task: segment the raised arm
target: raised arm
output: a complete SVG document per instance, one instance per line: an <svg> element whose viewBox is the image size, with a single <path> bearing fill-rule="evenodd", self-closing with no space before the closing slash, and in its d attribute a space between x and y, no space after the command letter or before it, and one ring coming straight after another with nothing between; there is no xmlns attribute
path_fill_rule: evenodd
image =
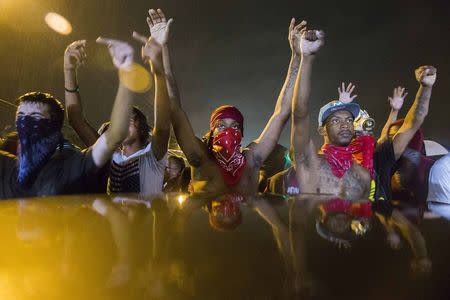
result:
<svg viewBox="0 0 450 300"><path fill-rule="evenodd" d="M79 66L85 64L87 56L85 50L86 40L81 40L71 43L66 49L64 55L64 72L65 94L65 103L68 122L88 148L93 145L99 136L94 128L89 124L84 115L82 106L77 77L77 70Z"/></svg>
<svg viewBox="0 0 450 300"><path fill-rule="evenodd" d="M167 152L170 133L170 103L163 64L162 49L167 43L168 39L170 25L173 21L166 22L166 18L162 13L161 15L150 9L150 14L152 17L148 22L150 28L151 38L146 38L133 31L133 37L143 43L142 54L144 61L149 61L151 65L155 80L154 119L154 129L152 135L152 150L158 160L163 158Z"/></svg>
<svg viewBox="0 0 450 300"><path fill-rule="evenodd" d="M92 151L94 162L98 167L103 167L120 145L127 135L130 121L133 101L133 97L132 92L125 87L121 82L119 86L110 119L111 123L109 129L102 135L98 139L93 146ZM96 43L107 45L114 64L117 68L125 72L131 72L131 66L133 62L133 56L134 52L131 46L124 42L99 37Z"/></svg>
<svg viewBox="0 0 450 300"><path fill-rule="evenodd" d="M266 159L276 145L278 141L283 128L289 118L290 114L295 81L296 80L300 65L300 55L298 54L300 51L300 44L295 33L299 33L306 25L306 21L303 21L295 27L295 19L293 18L290 24L288 34L288 39L291 50L291 58L286 78L277 100L274 111L262 133L257 140L255 140L251 147L250 155L252 155L252 159L250 162L260 166Z"/></svg>
<svg viewBox="0 0 450 300"><path fill-rule="evenodd" d="M393 96L388 98L390 104L391 110L387 120L382 130L378 143L380 143L388 138L389 128L391 124L397 120L399 110L400 110L404 102L404 100L408 93L404 91L406 89L400 86L396 88L395 88L393 92Z"/></svg>
<svg viewBox="0 0 450 300"><path fill-rule="evenodd" d="M292 109L291 145L294 149L296 163L303 161L309 156L313 154L309 150L314 147L309 147L310 141L310 124L309 101L311 82L311 77L312 65L314 60L315 54L323 44L324 35L322 31L310 30L308 31L304 30L295 34L300 41L300 53L301 57L300 70L297 77L294 90Z"/></svg>
<svg viewBox="0 0 450 300"><path fill-rule="evenodd" d="M421 126L423 124L424 120L428 113L430 97L431 97L432 87L436 80L437 70L431 66L422 66L415 70L416 78L420 85L413 104L406 115L404 123L396 134L393 139L393 146L396 159L398 159L403 153L412 138L416 132Z"/></svg>
<svg viewBox="0 0 450 300"><path fill-rule="evenodd" d="M170 119L178 142L187 159L192 166L198 167L204 162L208 155L206 146L196 137L190 122L185 112L181 106L181 100L171 67L168 43L164 43L162 52L164 68L169 99L170 111ZM147 21L152 35L158 31L164 31L167 38L168 38L170 25L173 21L173 19L166 20L163 11L159 9L157 10L150 9Z"/></svg>

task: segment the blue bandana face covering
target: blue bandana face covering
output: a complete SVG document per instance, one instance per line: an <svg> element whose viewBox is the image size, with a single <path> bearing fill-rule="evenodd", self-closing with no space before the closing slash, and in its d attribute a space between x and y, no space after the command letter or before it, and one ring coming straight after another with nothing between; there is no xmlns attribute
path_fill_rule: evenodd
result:
<svg viewBox="0 0 450 300"><path fill-rule="evenodd" d="M31 117L32 116L19 116L16 121L16 126L20 142L19 168L18 179L18 183L23 187L27 187L31 185L37 176L39 171L51 157L62 140L62 135L59 127L52 120L48 119Z"/></svg>

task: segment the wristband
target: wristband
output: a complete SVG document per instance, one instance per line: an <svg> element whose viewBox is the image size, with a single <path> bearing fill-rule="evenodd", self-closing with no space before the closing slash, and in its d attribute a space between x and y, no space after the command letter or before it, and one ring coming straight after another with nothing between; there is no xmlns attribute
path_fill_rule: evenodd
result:
<svg viewBox="0 0 450 300"><path fill-rule="evenodd" d="M64 87L65 91L71 93L78 93L79 91L79 87L77 86L74 90L66 89L68 88Z"/></svg>

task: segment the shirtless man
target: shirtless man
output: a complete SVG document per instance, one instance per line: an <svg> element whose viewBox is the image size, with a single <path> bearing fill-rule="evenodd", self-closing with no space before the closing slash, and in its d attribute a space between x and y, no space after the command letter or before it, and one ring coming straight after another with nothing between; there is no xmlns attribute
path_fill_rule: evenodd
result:
<svg viewBox="0 0 450 300"><path fill-rule="evenodd" d="M353 162L352 151L371 151L372 145L358 145L354 141L354 128L353 121L359 111L359 105L352 103L343 103L339 101L333 101L320 108L318 133L324 137L324 143L318 156L312 144L310 134L310 125L309 102L311 70L315 55L322 45L324 34L319 31L308 31L304 30L295 37L300 40L300 47L301 65L294 91L292 118L291 143L294 148L300 188L303 192L323 193L332 194L348 200L368 198L372 188L373 200L391 200L390 189L390 178L395 161L400 157L411 139L424 120L427 114L432 87L436 78L436 68L429 66L424 66L416 69L416 78L420 85L414 102L407 115L404 123L397 133L392 139L377 145L373 153L373 160L360 165Z"/></svg>
<svg viewBox="0 0 450 300"><path fill-rule="evenodd" d="M294 44L292 39L294 31L300 31L305 25L304 21L296 26L293 18L289 28L289 39L292 55L287 77L276 104L275 109L269 121L261 135L249 147L248 151L241 152L240 147L241 138L243 134L243 117L237 108L230 106L222 106L214 111L210 120L210 131L204 142L196 137L186 113L181 106L181 101L170 65L169 53L167 43L163 49L163 57L168 83L168 89L170 101L171 120L177 140L192 169L192 185L195 192L221 193L225 191L239 192L252 194L257 192L260 167L277 143L282 130L289 117L294 83L296 78L300 61L298 56L299 50L294 49L299 46ZM167 22L162 10L149 10L150 18L147 19L151 34L155 31L168 31L172 18Z"/></svg>

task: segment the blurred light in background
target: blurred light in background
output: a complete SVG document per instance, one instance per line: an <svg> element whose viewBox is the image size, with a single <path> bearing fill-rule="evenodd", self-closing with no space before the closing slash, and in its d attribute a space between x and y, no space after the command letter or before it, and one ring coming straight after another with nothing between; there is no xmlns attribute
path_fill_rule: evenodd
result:
<svg viewBox="0 0 450 300"><path fill-rule="evenodd" d="M49 12L45 17L45 21L48 26L53 30L60 34L65 35L69 35L72 31L72 27L69 21L62 16L58 14L53 12Z"/></svg>
<svg viewBox="0 0 450 300"><path fill-rule="evenodd" d="M0 30L6 29L29 34L30 33L44 32L48 29L41 20L41 16L44 16L48 9L43 1L29 0L0 0Z"/></svg>
<svg viewBox="0 0 450 300"><path fill-rule="evenodd" d="M152 78L149 72L142 66L134 62L131 67L127 71L121 70L119 72L119 78L121 83L129 89L134 92L143 93L147 91L151 88L153 83Z"/></svg>
<svg viewBox="0 0 450 300"><path fill-rule="evenodd" d="M179 195L177 199L180 206L182 206L185 201L186 201L187 197L186 195Z"/></svg>

